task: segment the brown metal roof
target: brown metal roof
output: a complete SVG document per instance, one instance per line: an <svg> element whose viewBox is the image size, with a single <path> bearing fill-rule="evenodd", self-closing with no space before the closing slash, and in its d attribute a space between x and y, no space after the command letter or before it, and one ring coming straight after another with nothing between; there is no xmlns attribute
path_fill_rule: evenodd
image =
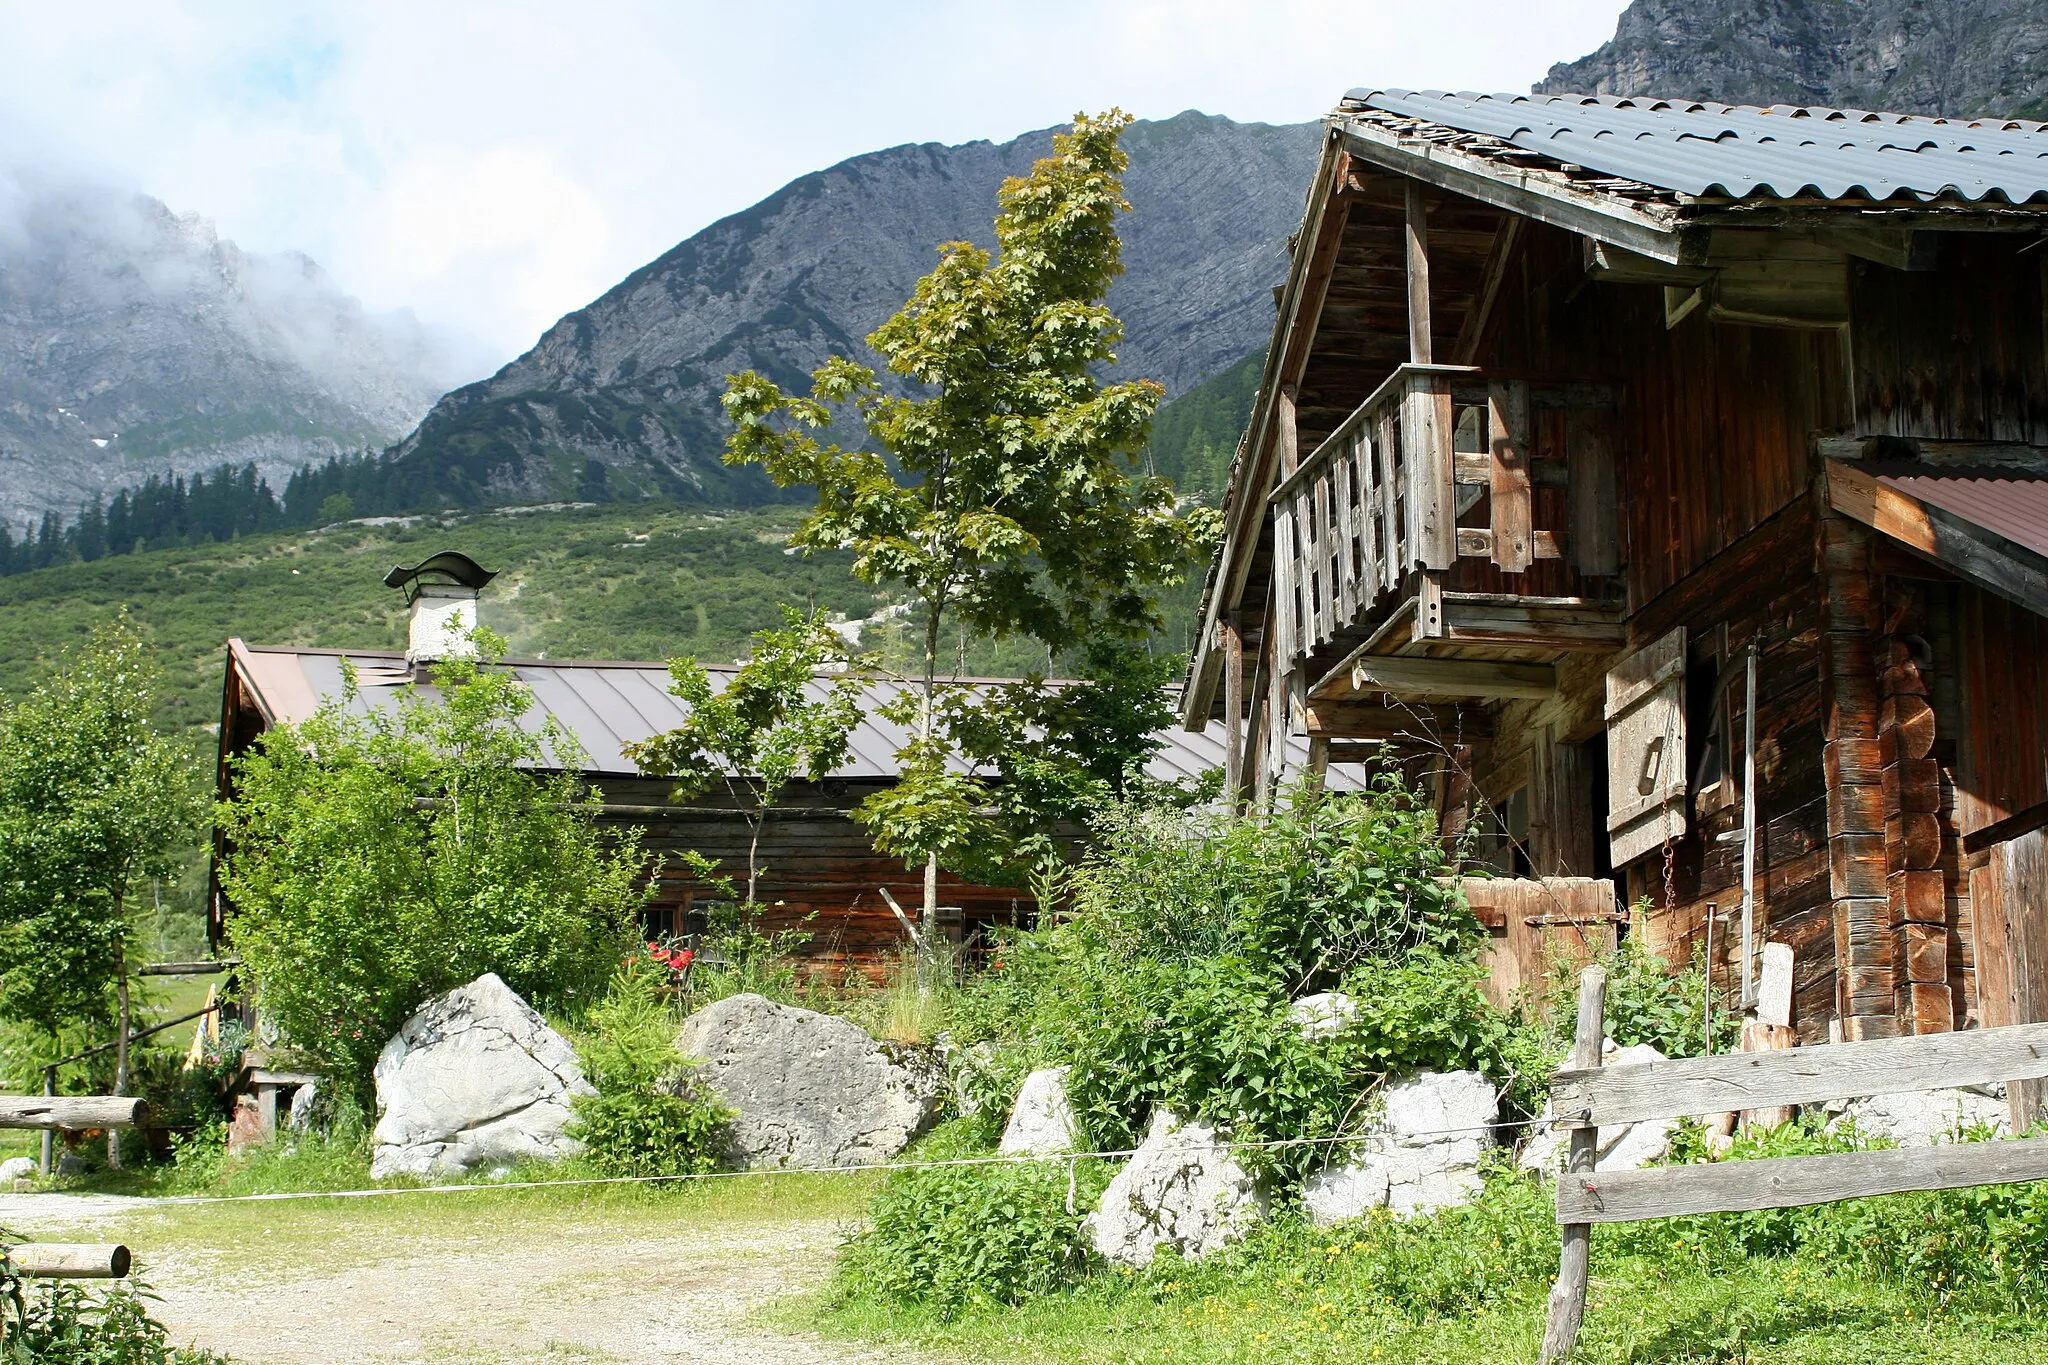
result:
<svg viewBox="0 0 2048 1365"><path fill-rule="evenodd" d="M1879 475L1879 482L1921 502L1942 509L1997 534L2044 557L2048 557L2048 477L2015 477L2009 473L1971 473L1965 474L1903 474Z"/></svg>
<svg viewBox="0 0 2048 1365"><path fill-rule="evenodd" d="M585 753L584 770L601 775L633 775L639 772L624 747L680 725L689 711L670 691L666 664L648 662L506 660L506 664L529 689L535 701L520 723L537 732L550 716L569 730ZM237 640L230 643L230 656L267 720L274 725L299 723L311 717L325 699L342 695L344 658L357 669L357 714L389 706L414 679L401 653L251 646ZM904 728L884 718L880 712L911 684L876 678L865 685L861 721L851 736L848 758L831 776L842 778L894 778L898 773L896 755L910 736ZM1172 726L1161 732L1162 747L1147 765L1147 775L1163 781L1191 778L1224 766L1223 722L1196 733ZM1328 785L1335 790L1357 789L1363 781L1340 765L1329 770ZM1297 772L1307 764L1306 739L1292 736L1288 764ZM734 666L706 666L719 686L735 672ZM813 683L813 695L823 697L830 679ZM989 685L1011 680L970 678L969 685ZM421 684L421 693L433 694L431 685Z"/></svg>

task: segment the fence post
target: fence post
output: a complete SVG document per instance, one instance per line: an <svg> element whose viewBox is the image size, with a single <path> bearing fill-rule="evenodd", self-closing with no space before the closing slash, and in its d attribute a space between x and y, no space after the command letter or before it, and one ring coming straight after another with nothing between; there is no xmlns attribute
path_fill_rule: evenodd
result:
<svg viewBox="0 0 2048 1365"><path fill-rule="evenodd" d="M1572 1350L1584 1315L1588 1282L1591 1224L1577 1223L1563 1226L1560 1270L1549 1301L1548 1321L1540 1359L1543 1365L1560 1360ZM1588 1070L1599 1068L1602 1060L1606 974L1603 966L1587 966L1580 975L1573 1069ZM1591 1172L1597 1159L1598 1127L1582 1122L1571 1129L1567 1173Z"/></svg>
<svg viewBox="0 0 2048 1365"><path fill-rule="evenodd" d="M54 1131L46 1128L42 1131L40 1147L40 1175L47 1180L52 1174L54 1158ZM56 1093L56 1068L52 1066L44 1068L44 1081L43 1094L47 1097L54 1097Z"/></svg>

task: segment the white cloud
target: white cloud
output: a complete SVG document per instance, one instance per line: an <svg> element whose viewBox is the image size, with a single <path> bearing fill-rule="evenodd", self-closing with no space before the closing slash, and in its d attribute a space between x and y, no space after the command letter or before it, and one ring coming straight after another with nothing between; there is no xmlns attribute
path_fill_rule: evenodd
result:
<svg viewBox="0 0 2048 1365"><path fill-rule="evenodd" d="M116 0L87 7L0 0L0 158L44 160L136 187L209 218L249 250L305 250L374 309L404 308L475 335L497 361L522 351L550 323L707 222L742 208L798 174L895 142L1005 138L1113 103L1150 118L1192 107L1244 120L1297 121L1320 116L1353 84L1518 89L1608 37L1624 0L1467 0L1457 6L1384 0L1211 0L883 2L590 0L575 6L529 0Z"/></svg>

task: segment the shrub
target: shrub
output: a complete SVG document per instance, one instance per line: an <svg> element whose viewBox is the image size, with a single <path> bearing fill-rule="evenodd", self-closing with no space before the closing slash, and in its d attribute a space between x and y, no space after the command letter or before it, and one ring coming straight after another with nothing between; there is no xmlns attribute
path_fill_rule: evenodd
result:
<svg viewBox="0 0 2048 1365"><path fill-rule="evenodd" d="M438 700L405 688L391 706L364 709L352 682L304 725L273 730L236 763L237 795L219 811L227 851L222 880L237 909L228 926L266 1016L320 1068L366 1097L368 1072L384 1042L424 1000L490 971L540 1009L573 1013L594 998L628 946L634 917L647 892L645 860L632 840L600 839L595 827L597 798L574 773L574 739L556 724L529 733L519 722L532 700L514 676L477 658L453 658L435 666ZM479 648L491 651L503 643L479 631Z"/></svg>
<svg viewBox="0 0 2048 1365"><path fill-rule="evenodd" d="M589 1011L579 1051L588 1077L598 1092L575 1100L569 1133L584 1143L589 1162L605 1176L675 1176L715 1168L724 1127L733 1115L690 1077L689 1063L674 1047L678 1021L661 993L661 978L634 961L619 971L605 997Z"/></svg>
<svg viewBox="0 0 2048 1365"><path fill-rule="evenodd" d="M1622 1046L1648 1043L1668 1057L1699 1056L1705 1051L1703 1005L1707 984L1703 973L1695 967L1673 974L1669 963L1632 935L1603 960L1608 976L1605 1012L1606 1035ZM1552 992L1554 1025L1559 1039L1571 1039L1576 1026L1577 996L1570 982L1560 982ZM1732 1051L1741 1030L1737 1012L1717 1004L1714 1026L1715 1052Z"/></svg>
<svg viewBox="0 0 2048 1365"><path fill-rule="evenodd" d="M147 1287L136 1280L95 1293L64 1282L41 1282L28 1289L6 1272L4 1261L0 1261L0 1342L0 1360L45 1365L227 1365L227 1358L209 1351L172 1347L165 1327L149 1315Z"/></svg>
<svg viewBox="0 0 2048 1365"><path fill-rule="evenodd" d="M1107 1163L1050 1161L911 1169L892 1174L876 1197L867 1228L848 1241L837 1277L840 1295L931 1305L948 1319L968 1306L1017 1303L1080 1279L1092 1259L1079 1212L1069 1211L1070 1169L1075 1211L1093 1204L1111 1177ZM926 1160L964 1159L986 1154L966 1128L947 1124L917 1147L916 1158Z"/></svg>

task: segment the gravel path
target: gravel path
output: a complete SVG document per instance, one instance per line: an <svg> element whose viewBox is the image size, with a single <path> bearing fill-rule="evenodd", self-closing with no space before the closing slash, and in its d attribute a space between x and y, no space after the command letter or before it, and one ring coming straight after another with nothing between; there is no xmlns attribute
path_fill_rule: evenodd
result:
<svg viewBox="0 0 2048 1365"><path fill-rule="evenodd" d="M748 1319L764 1303L819 1285L831 1267L838 1231L829 1221L783 1218L692 1227L668 1223L655 1238L584 1221L571 1229L550 1227L536 1239L439 1233L379 1240L370 1255L326 1255L305 1266L208 1247L171 1246L145 1255L142 1235L129 1234L174 1340L230 1352L237 1361L327 1365L331 1362L718 1362L722 1365L784 1365L788 1362L934 1361L896 1347L863 1349L775 1331ZM24 1232L89 1236L95 1224L149 1217L149 1200L36 1195L0 1197L0 1225Z"/></svg>

